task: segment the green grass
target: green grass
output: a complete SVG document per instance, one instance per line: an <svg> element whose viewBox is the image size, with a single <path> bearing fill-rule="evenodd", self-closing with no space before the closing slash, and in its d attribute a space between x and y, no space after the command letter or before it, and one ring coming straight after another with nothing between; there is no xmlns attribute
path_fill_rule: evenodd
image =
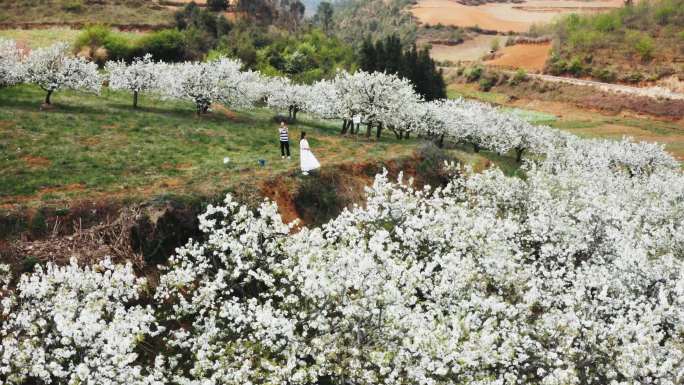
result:
<svg viewBox="0 0 684 385"><path fill-rule="evenodd" d="M579 136L589 138L606 138L618 140L626 136L631 137L638 141L658 142L664 144L666 150L680 160L684 160L684 127L682 123L630 117L608 116L594 114L587 118L577 118L570 116L566 116L562 119L550 123L551 126L571 132Z"/></svg>
<svg viewBox="0 0 684 385"><path fill-rule="evenodd" d="M225 191L237 188L256 188L260 181L279 175L288 175L295 179L299 173L298 139L301 131L306 131L312 149L325 168L347 163L368 164L410 157L421 143L421 139L398 140L387 129L380 141L367 140L363 137L343 137L339 136L340 122L318 120L301 113L298 123L290 125L292 160L280 160L275 112L265 109L233 112L217 106L214 112L197 118L192 103L160 100L151 96L142 96L139 109L131 108L131 94L106 90L99 95L62 90L53 95L54 109L40 111L44 93L36 87L23 85L0 90L0 206L18 204L31 207L83 199L112 199L122 201L136 201L169 195L194 198L213 197ZM480 170L494 163L510 175L515 175L518 167L512 156L503 156L483 151L476 155L466 147L452 150L457 159ZM265 168L258 165L260 158L266 161ZM231 159L227 165L223 163L224 156Z"/></svg>
<svg viewBox="0 0 684 385"><path fill-rule="evenodd" d="M147 197L168 193L198 195L210 195L241 183L252 183L259 178L298 171L298 139L301 130L307 131L311 147L324 166L348 162L366 162L411 155L418 140L398 141L387 131L380 142L339 137L339 122L320 122L302 114L298 123L290 126L292 161L280 160L276 123L271 119L276 113L265 109L235 113L219 110L199 118L194 115L191 103L158 100L152 97L142 97L140 109L132 109L130 94L104 90L100 96L68 91L57 92L53 97L54 109L45 112L39 109L44 92L32 86L18 86L0 91L0 203L11 203L62 200L91 196ZM258 165L258 159L266 160L265 168ZM229 165L224 165L223 157L230 157Z"/></svg>
<svg viewBox="0 0 684 385"><path fill-rule="evenodd" d="M106 0L97 4L84 0L0 0L0 22L29 23L75 23L98 24L142 24L157 25L173 23L173 11L168 8L156 5L152 1L142 0Z"/></svg>
<svg viewBox="0 0 684 385"><path fill-rule="evenodd" d="M447 90L447 98L453 99L459 97L465 98L474 99L495 104L502 104L508 101L508 96L504 94L493 92L483 92L478 90L474 87L467 87L468 85L456 88L450 85Z"/></svg>
<svg viewBox="0 0 684 385"><path fill-rule="evenodd" d="M65 42L71 45L80 31L78 30L67 28L50 28L48 29L40 29L28 30L18 29L0 30L0 37L18 41L33 49L50 46L58 42Z"/></svg>
<svg viewBox="0 0 684 385"><path fill-rule="evenodd" d="M515 115L524 120L533 124L550 124L558 120L558 119L555 115L547 113L525 109L517 108L505 108L504 110Z"/></svg>

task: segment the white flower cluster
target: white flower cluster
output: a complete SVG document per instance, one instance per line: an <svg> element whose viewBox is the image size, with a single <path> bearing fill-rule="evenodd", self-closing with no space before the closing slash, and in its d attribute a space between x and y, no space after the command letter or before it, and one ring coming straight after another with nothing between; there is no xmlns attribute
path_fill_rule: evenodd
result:
<svg viewBox="0 0 684 385"><path fill-rule="evenodd" d="M24 76L24 69L21 63L23 54L22 50L18 48L15 41L0 38L0 88L10 86L21 82Z"/></svg>
<svg viewBox="0 0 684 385"><path fill-rule="evenodd" d="M226 207L210 207L200 221L208 239L180 249L158 290L156 302L172 304L173 310L163 316L192 324L168 336L167 343L177 349L170 368L177 383L229 384L285 382L303 384L325 379L341 384L680 384L684 376L684 175L666 168L633 177L607 169L548 173L544 167L530 167L525 180L505 177L499 170L456 177L442 190L413 190L408 184L390 182L381 174L369 190L367 206L346 211L325 226L288 236L274 205L264 204L256 216L227 198Z"/></svg>
<svg viewBox="0 0 684 385"><path fill-rule="evenodd" d="M307 100L311 99L310 86L301 85L292 83L288 78L276 77L269 81L265 88L268 89L266 97L266 103L269 108L279 110L287 110L291 118L296 118L296 113L306 109Z"/></svg>
<svg viewBox="0 0 684 385"><path fill-rule="evenodd" d="M141 365L138 349L164 329L157 325L152 307L135 304L145 287L145 281L136 277L131 265L113 265L108 259L93 267L80 268L73 259L70 265L61 267L49 263L44 270L39 266L34 274L22 276L16 288L16 299L4 313L0 327L2 342L0 349L0 378L11 384L35 383L55 384L162 384L160 375L152 369Z"/></svg>
<svg viewBox="0 0 684 385"><path fill-rule="evenodd" d="M235 108L248 108L263 97L263 88L261 78L258 73L250 71L240 71L241 65L239 61L225 58L221 58L216 60L204 63L190 62L175 64L166 64L158 71L161 77L158 86L163 97L177 99L184 99L192 101L196 104L198 114L206 111L212 103L222 103Z"/></svg>

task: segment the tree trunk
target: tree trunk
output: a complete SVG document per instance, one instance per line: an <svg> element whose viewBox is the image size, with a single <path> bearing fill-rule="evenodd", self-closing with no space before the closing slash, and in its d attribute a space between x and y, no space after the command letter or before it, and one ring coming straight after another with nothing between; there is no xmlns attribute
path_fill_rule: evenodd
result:
<svg viewBox="0 0 684 385"><path fill-rule="evenodd" d="M443 134L442 134L439 139L438 143L438 147L441 148L443 148L444 143L444 139L445 135Z"/></svg>
<svg viewBox="0 0 684 385"><path fill-rule="evenodd" d="M516 150L516 162L519 163L521 162L522 156L525 149L520 147L517 147Z"/></svg>
<svg viewBox="0 0 684 385"><path fill-rule="evenodd" d="M474 152L479 154L480 148L479 144L475 143L473 143Z"/></svg>
<svg viewBox="0 0 684 385"><path fill-rule="evenodd" d="M297 118L297 114L299 110L295 105L293 108L293 114L292 118L293 122L296 122Z"/></svg>
<svg viewBox="0 0 684 385"><path fill-rule="evenodd" d="M341 133L341 135L345 135L347 132L349 126L349 122L347 119L343 119L343 123ZM352 126L352 132L353 130L353 124Z"/></svg>
<svg viewBox="0 0 684 385"><path fill-rule="evenodd" d="M376 133L376 139L380 140L379 139L381 138L381 134L382 128L383 128L382 123L378 123Z"/></svg>
<svg viewBox="0 0 684 385"><path fill-rule="evenodd" d="M196 105L196 115L199 117L201 115L202 111L202 104L199 102L197 102Z"/></svg>
<svg viewBox="0 0 684 385"><path fill-rule="evenodd" d="M369 123L367 123L367 128L366 137L369 138L370 138L371 135L372 125L369 121Z"/></svg>
<svg viewBox="0 0 684 385"><path fill-rule="evenodd" d="M410 131L406 131L404 135L404 139L409 139L410 137Z"/></svg>
<svg viewBox="0 0 684 385"><path fill-rule="evenodd" d="M50 99L53 92L53 90L48 90L45 99L45 104L50 105L51 105L51 101Z"/></svg>
<svg viewBox="0 0 684 385"><path fill-rule="evenodd" d="M138 107L138 91L134 91L133 96L133 107L136 108Z"/></svg>

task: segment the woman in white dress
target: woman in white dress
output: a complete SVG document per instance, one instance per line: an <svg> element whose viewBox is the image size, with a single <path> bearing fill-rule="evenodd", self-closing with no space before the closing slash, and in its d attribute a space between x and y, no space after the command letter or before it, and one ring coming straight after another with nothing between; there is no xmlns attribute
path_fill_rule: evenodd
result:
<svg viewBox="0 0 684 385"><path fill-rule="evenodd" d="M305 132L301 132L300 147L300 162L303 175L308 175L308 172L315 169L320 168L320 164L311 151L307 140Z"/></svg>

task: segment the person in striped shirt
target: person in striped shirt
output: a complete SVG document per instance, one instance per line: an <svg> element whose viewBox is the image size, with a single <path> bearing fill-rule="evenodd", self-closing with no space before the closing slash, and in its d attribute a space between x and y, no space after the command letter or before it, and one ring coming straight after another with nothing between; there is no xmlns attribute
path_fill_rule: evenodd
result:
<svg viewBox="0 0 684 385"><path fill-rule="evenodd" d="M283 160L287 154L287 159L291 159L290 155L289 140L288 128L284 121L281 121L281 124L279 128L279 136L281 153L281 157Z"/></svg>

